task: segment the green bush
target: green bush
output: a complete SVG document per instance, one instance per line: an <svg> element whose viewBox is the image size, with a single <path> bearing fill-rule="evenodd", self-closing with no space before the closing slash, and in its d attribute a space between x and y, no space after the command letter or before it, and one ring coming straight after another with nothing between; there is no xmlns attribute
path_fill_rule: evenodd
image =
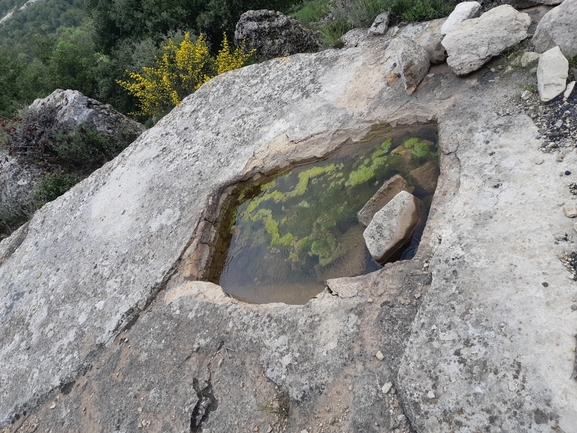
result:
<svg viewBox="0 0 577 433"><path fill-rule="evenodd" d="M76 174L58 173L49 173L41 181L34 192L34 203L37 208L41 207L46 203L54 200L65 193L80 181L82 180L82 176Z"/></svg>
<svg viewBox="0 0 577 433"><path fill-rule="evenodd" d="M300 20L303 24L320 31L326 45L334 45L344 33L353 28L370 26L378 14L387 11L391 13L390 22L392 26L403 21L416 22L434 19L446 16L452 11L459 0L355 0L344 2L331 2L327 0L312 0L304 3L300 9L291 15Z"/></svg>

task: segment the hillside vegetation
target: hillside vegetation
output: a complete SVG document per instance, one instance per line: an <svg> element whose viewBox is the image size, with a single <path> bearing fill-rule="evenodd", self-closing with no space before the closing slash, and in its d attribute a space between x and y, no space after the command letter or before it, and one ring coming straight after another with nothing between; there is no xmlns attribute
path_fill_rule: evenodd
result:
<svg viewBox="0 0 577 433"><path fill-rule="evenodd" d="M131 73L142 73L143 69L157 66L165 51L163 47L183 42L185 33L191 34L193 40L202 34L212 55L217 55L225 35L231 40L239 17L245 10L267 8L290 13L309 27L318 30L327 45L333 44L350 28L369 25L376 15L385 10L391 11L393 22L424 20L446 15L458 0L360 0L333 2L326 0L301 1L297 0L43 0L27 4L24 10L19 10L26 0L0 0L0 16L12 11L13 15L0 25L0 110L0 117L11 118L18 109L29 104L34 98L46 96L57 88L78 90L90 97L112 105L122 113L141 113L139 120L144 121L148 119L139 105L138 99L119 84L129 79Z"/></svg>

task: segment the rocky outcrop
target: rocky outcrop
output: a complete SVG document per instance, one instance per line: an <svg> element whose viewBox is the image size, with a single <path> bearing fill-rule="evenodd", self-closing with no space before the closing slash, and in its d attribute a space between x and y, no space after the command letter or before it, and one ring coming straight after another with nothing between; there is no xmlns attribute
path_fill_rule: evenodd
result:
<svg viewBox="0 0 577 433"><path fill-rule="evenodd" d="M554 47L541 55L539 61L537 72L537 78L539 95L542 101L548 101L563 93L566 88L568 74L569 64L567 60L563 55L559 47Z"/></svg>
<svg viewBox="0 0 577 433"><path fill-rule="evenodd" d="M575 362L574 281L557 256L574 250L573 220L566 218L559 204L573 201L566 183L577 181L576 174L558 174L577 165L573 144L563 156L541 152L544 139L529 116L512 108L520 93L519 84L534 84L534 77L522 70L513 70L509 78L489 83L483 70L462 80L443 65L435 67L410 96L400 81L386 83L397 57L382 38L365 38L357 46L269 61L222 75L205 84L121 154L56 201L44 206L26 227L0 244L0 350L1 374L0 427L12 432L145 431L256 431L437 432L501 430L537 432L572 431L577 421L577 387L571 377ZM246 304L225 296L219 286L187 280L181 272L196 251L206 246L203 227L212 226L222 191L230 185L304 161L324 157L347 141L357 141L389 127L434 120L438 123L442 170L426 227L415 259L392 263L370 274L329 284L333 289L300 306Z"/></svg>
<svg viewBox="0 0 577 433"><path fill-rule="evenodd" d="M386 181L357 214L358 221L365 226L368 226L376 212L377 212L381 209L396 196L399 192L404 191L411 193L413 192L414 188L410 186L404 178L398 174Z"/></svg>
<svg viewBox="0 0 577 433"><path fill-rule="evenodd" d="M236 26L235 33L235 43L238 47L244 42L247 50L256 49L257 55L266 58L270 58L300 53L317 51L320 47L314 32L306 28L296 20L277 11L265 10L251 10L242 14Z"/></svg>
<svg viewBox="0 0 577 433"><path fill-rule="evenodd" d="M64 134L71 134L80 127L85 126L98 130L115 143L123 143L124 147L136 138L144 129L142 125L129 119L116 111L110 106L86 97L76 90L57 90L45 98L36 100L14 120L8 134L7 148L0 149L0 233L5 233L28 219L42 200L35 196L36 189L47 172L52 168L49 162L54 161L54 154L45 155L47 149L53 141ZM95 151L87 156L93 163L98 159ZM71 154L80 150L73 148ZM109 148L114 149L113 145L109 143Z"/></svg>
<svg viewBox="0 0 577 433"><path fill-rule="evenodd" d="M448 53L447 62L456 75L465 75L478 69L492 58L508 48L525 39L531 20L527 14L518 12L512 7L508 5L502 5L484 13L481 17L464 21L455 28L448 32L442 42Z"/></svg>
<svg viewBox="0 0 577 433"><path fill-rule="evenodd" d="M478 17L480 13L481 9L481 4L475 1L467 1L458 3L453 11L449 16L441 28L441 35L446 35L447 33L455 28L464 21L469 19Z"/></svg>
<svg viewBox="0 0 577 433"><path fill-rule="evenodd" d="M144 129L143 125L130 119L118 112L111 106L87 97L78 91L58 89L45 98L37 99L29 106L28 110L35 112L51 111L50 116L55 116L55 126L61 128L71 128L79 126L88 126L108 136L124 141L132 142Z"/></svg>
<svg viewBox="0 0 577 433"><path fill-rule="evenodd" d="M550 11L542 18L537 27L534 35L532 41L537 52L542 53L558 45L563 53L567 58L577 56L577 27L575 24L577 21L577 0L565 0L561 4Z"/></svg>

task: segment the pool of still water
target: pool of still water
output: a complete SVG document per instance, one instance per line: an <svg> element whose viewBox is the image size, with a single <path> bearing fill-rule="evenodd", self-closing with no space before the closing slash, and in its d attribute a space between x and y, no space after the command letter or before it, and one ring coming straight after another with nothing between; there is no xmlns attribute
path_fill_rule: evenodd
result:
<svg viewBox="0 0 577 433"><path fill-rule="evenodd" d="M255 303L283 302L290 304L303 304L324 290L326 279L360 275L381 268L368 253L363 236L364 227L357 220L357 213L375 193L381 185L396 174L403 176L414 189L413 194L422 200L425 208L423 215L428 213L438 174L437 128L431 124L404 130L390 130L384 135L371 137L361 142L347 144L326 159L299 166L258 183L239 185L233 193L234 201L228 209L229 214L222 225L219 244L208 279L219 284L229 294L239 299ZM430 174L432 165L435 173L433 186L430 179L419 179L417 174L426 172Z"/></svg>

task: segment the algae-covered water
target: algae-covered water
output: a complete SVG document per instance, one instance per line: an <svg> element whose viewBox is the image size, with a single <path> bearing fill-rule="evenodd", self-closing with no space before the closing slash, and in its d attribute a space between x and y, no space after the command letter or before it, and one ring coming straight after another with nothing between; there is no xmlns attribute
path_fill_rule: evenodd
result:
<svg viewBox="0 0 577 433"><path fill-rule="evenodd" d="M374 194L384 182L399 173L414 189L413 194L422 200L428 211L438 175L438 156L436 127L428 125L402 131L395 130L367 137L363 142L347 144L325 160L295 167L291 170L259 183L240 185L233 193L234 201L221 231L221 257L214 258L210 279L220 284L227 293L240 299L256 303L283 302L291 304L303 304L323 290L327 279L364 274L380 267L369 255L362 234L365 228L357 221L357 213Z"/></svg>

